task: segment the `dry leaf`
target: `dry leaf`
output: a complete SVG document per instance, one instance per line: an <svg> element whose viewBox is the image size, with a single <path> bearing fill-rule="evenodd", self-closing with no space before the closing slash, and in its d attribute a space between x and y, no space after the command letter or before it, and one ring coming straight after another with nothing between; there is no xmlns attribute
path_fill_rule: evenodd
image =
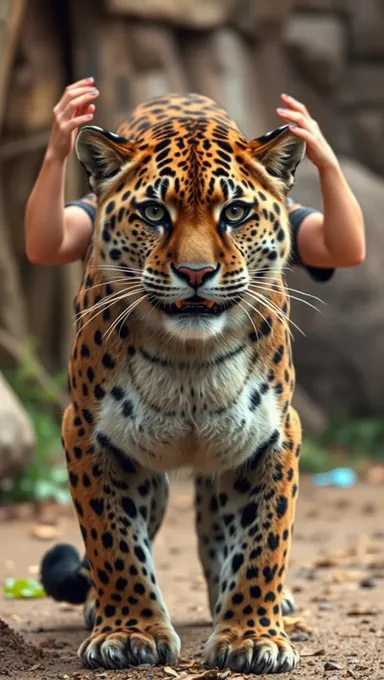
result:
<svg viewBox="0 0 384 680"><path fill-rule="evenodd" d="M355 545L351 546L344 551L344 556L357 557L362 559L367 555L371 554L376 554L380 553L381 549L379 545L374 543L370 538L366 536L361 536Z"/></svg>
<svg viewBox="0 0 384 680"><path fill-rule="evenodd" d="M58 609L63 612L74 612L78 610L78 606L65 603L64 604L63 602L58 604Z"/></svg>
<svg viewBox="0 0 384 680"><path fill-rule="evenodd" d="M330 568L335 567L339 565L339 560L336 559L329 556L325 556L317 558L312 562L315 567L324 568Z"/></svg>
<svg viewBox="0 0 384 680"><path fill-rule="evenodd" d="M179 677L179 675L176 670L168 666L165 666L164 669L163 669L166 674L166 675L174 677Z"/></svg>
<svg viewBox="0 0 384 680"><path fill-rule="evenodd" d="M373 560L369 560L366 565L368 569L375 570L383 570L384 568L384 559L377 559Z"/></svg>
<svg viewBox="0 0 384 680"><path fill-rule="evenodd" d="M38 670L41 666L40 662L39 664L37 664L28 669L29 671L30 672Z"/></svg>
<svg viewBox="0 0 384 680"><path fill-rule="evenodd" d="M331 661L327 661L324 665L324 670L327 671L339 670L343 670L343 666L342 666L339 664Z"/></svg>
<svg viewBox="0 0 384 680"><path fill-rule="evenodd" d="M304 619L300 617L294 617L284 616L283 618L285 631L289 636L293 633L298 631L303 632L310 634L313 632L313 629L305 623Z"/></svg>
<svg viewBox="0 0 384 680"><path fill-rule="evenodd" d="M58 528L52 525L45 525L39 524L41 525L35 525L31 528L30 532L33 537L42 540L50 540L57 539L60 534Z"/></svg>
<svg viewBox="0 0 384 680"><path fill-rule="evenodd" d="M304 650L300 652L300 654L301 657L321 656L325 655L325 650L323 649L321 649L314 651L307 649Z"/></svg>
<svg viewBox="0 0 384 680"><path fill-rule="evenodd" d="M20 616L16 614L12 614L10 618L16 622L21 622L23 620Z"/></svg>
<svg viewBox="0 0 384 680"><path fill-rule="evenodd" d="M204 672L200 674L195 676L195 680L222 680L223 676L223 674L219 671L215 669L211 669Z"/></svg>
<svg viewBox="0 0 384 680"><path fill-rule="evenodd" d="M357 581L361 579L363 572L355 570L345 571L338 570L337 572L333 573L331 579L330 577L330 582L337 583L341 583Z"/></svg>
<svg viewBox="0 0 384 680"><path fill-rule="evenodd" d="M372 608L370 609L362 607L355 607L347 612L348 617L349 616L373 616L377 615L377 610Z"/></svg>
<svg viewBox="0 0 384 680"><path fill-rule="evenodd" d="M57 648L57 642L55 638L48 638L40 642L39 647L43 649L53 649Z"/></svg>

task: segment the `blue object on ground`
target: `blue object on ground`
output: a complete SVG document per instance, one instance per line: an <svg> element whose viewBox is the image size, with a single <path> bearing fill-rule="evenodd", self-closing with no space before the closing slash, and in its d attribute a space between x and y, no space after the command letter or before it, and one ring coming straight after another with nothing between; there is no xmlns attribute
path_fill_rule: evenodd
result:
<svg viewBox="0 0 384 680"><path fill-rule="evenodd" d="M337 468L325 473L320 473L313 475L313 481L315 485L319 487L332 486L343 488L347 488L353 486L357 481L357 475L351 468Z"/></svg>

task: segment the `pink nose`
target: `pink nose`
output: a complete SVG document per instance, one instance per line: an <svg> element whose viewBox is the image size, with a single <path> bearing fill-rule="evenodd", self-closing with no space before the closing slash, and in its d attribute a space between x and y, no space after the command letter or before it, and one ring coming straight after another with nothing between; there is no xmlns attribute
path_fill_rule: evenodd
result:
<svg viewBox="0 0 384 680"><path fill-rule="evenodd" d="M204 267L200 269L194 269L186 266L182 266L177 269L177 273L184 279L193 287L199 287L209 278L216 272L216 269L212 267Z"/></svg>

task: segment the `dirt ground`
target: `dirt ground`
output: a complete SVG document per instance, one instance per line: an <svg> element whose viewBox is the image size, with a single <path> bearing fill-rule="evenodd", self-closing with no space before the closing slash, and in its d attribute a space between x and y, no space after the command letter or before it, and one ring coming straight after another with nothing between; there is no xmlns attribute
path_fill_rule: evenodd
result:
<svg viewBox="0 0 384 680"><path fill-rule="evenodd" d="M309 478L303 478L291 561L289 582L295 593L298 621L293 635L301 654L300 668L290 675L298 680L355 678L361 680L384 680L384 487L361 483L349 490L316 489ZM173 669L144 666L122 672L88 671L81 667L76 655L77 647L85 636L80 609L45 600L6 600L0 594L0 618L23 637L18 637L6 625L0 625L0 678L23 680L65 679L164 680L197 680L204 672L201 662L203 646L211 630L205 588L197 555L193 526L192 487L188 479L173 479L169 512L156 544L156 560L159 579L176 628L182 639L182 659ZM54 542L35 537L36 526L30 516L0 522L0 583L8 576L26 577L35 574L42 554L57 540L74 543L80 548L81 542L77 526L71 511L62 512L56 519L52 510L48 510L49 517L44 520L53 522L53 532L60 534ZM238 677L229 673L211 674L206 680Z"/></svg>

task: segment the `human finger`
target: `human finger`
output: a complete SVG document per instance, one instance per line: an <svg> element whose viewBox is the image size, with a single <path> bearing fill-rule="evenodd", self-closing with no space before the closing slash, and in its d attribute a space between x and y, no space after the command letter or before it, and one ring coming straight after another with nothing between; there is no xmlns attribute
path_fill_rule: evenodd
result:
<svg viewBox="0 0 384 680"><path fill-rule="evenodd" d="M76 98L69 101L62 112L63 117L68 119L69 116L71 119L74 115L78 116L81 109L89 105L99 94L98 90L93 90L93 91L82 95Z"/></svg>
<svg viewBox="0 0 384 680"><path fill-rule="evenodd" d="M84 78L74 82L66 86L65 91L80 87L84 85L91 85L95 82L93 77L87 77L89 78Z"/></svg>
<svg viewBox="0 0 384 680"><path fill-rule="evenodd" d="M277 113L280 117L288 121L295 123L301 127L306 129L312 131L317 128L317 123L312 119L307 117L303 114L289 109L284 109L278 108Z"/></svg>
<svg viewBox="0 0 384 680"><path fill-rule="evenodd" d="M94 113L95 109L96 108L94 104L85 104L85 105L79 108L76 112L75 117L84 115L88 113Z"/></svg>
<svg viewBox="0 0 384 680"><path fill-rule="evenodd" d="M63 123L62 131L65 133L69 133L81 126L89 122L93 117L93 112L85 114L77 116Z"/></svg>
<svg viewBox="0 0 384 680"><path fill-rule="evenodd" d="M282 101L290 108L299 112L309 117L310 117L310 115L306 107L303 103L291 96L287 94L283 93L281 96Z"/></svg>
<svg viewBox="0 0 384 680"><path fill-rule="evenodd" d="M312 145L316 144L316 137L309 131L303 128L294 125L290 125L289 128L292 133L296 136L304 140L308 145Z"/></svg>
<svg viewBox="0 0 384 680"><path fill-rule="evenodd" d="M66 90L56 106L54 110L59 113L65 109L69 102L78 97L88 93L94 92L95 93L99 91L93 86L84 86L80 87Z"/></svg>

